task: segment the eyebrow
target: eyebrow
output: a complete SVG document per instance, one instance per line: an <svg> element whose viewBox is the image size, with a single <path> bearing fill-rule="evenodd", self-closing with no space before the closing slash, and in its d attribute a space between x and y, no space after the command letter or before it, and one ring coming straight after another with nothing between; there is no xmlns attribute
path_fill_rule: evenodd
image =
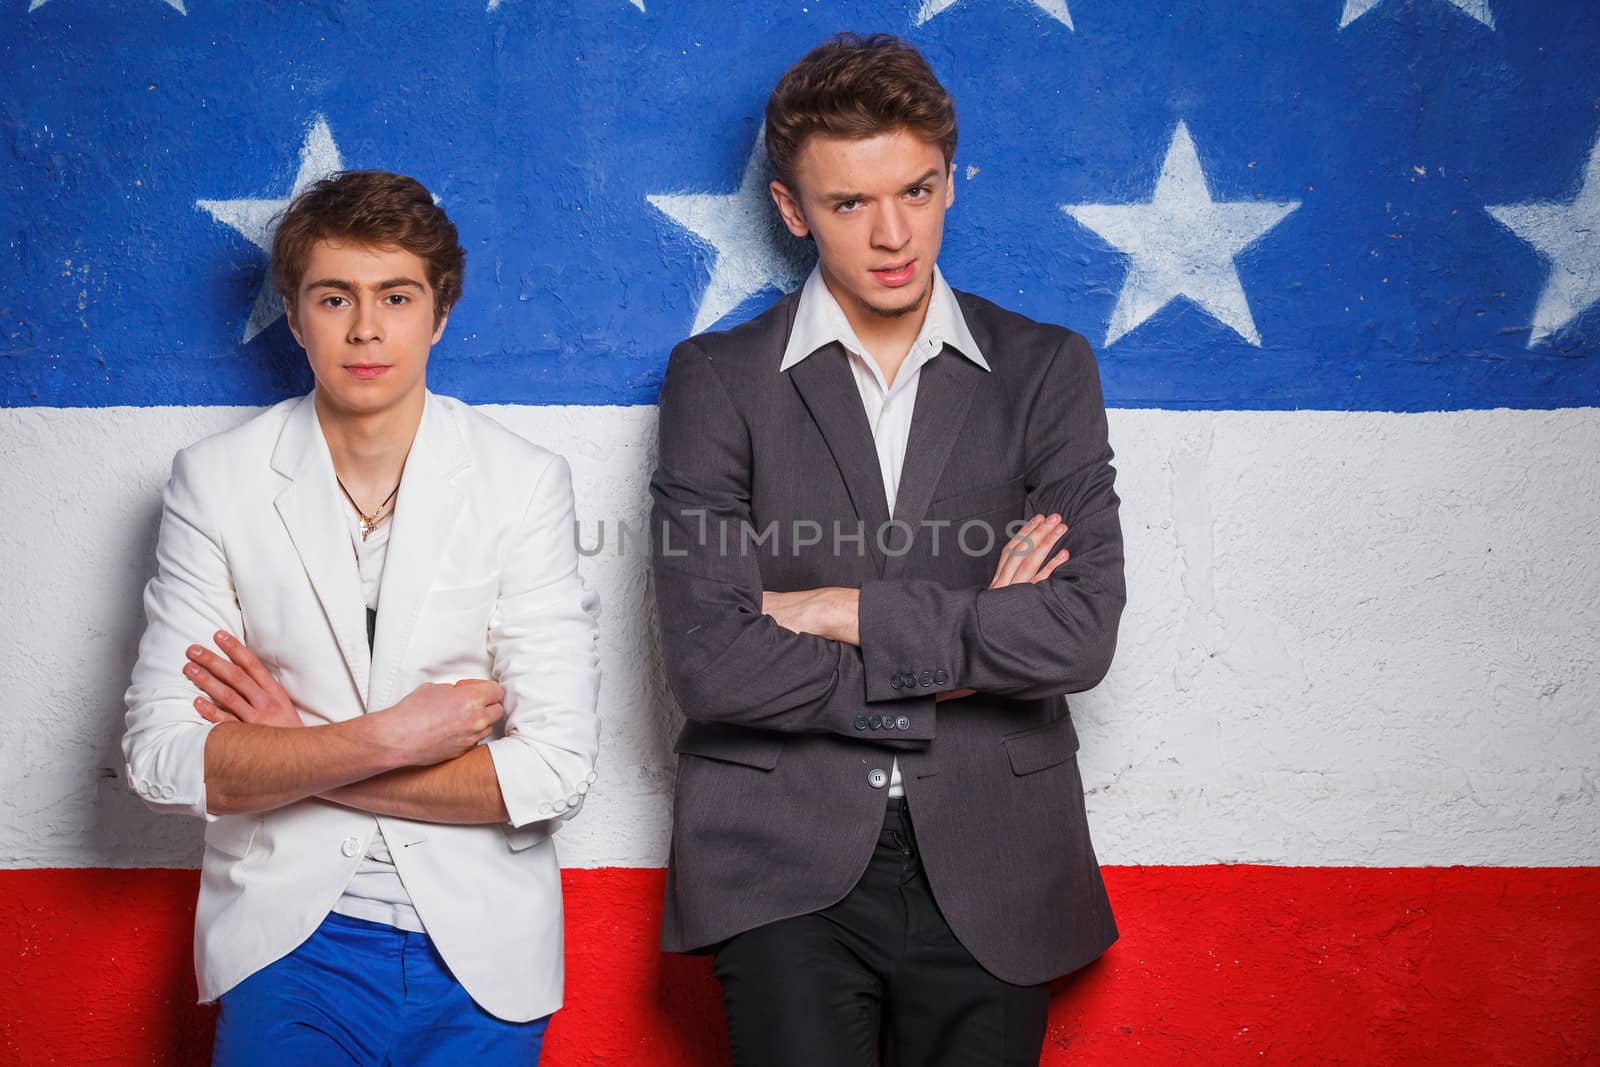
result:
<svg viewBox="0 0 1600 1067"><path fill-rule="evenodd" d="M867 199L867 194L859 192L833 192L825 195L825 200L834 204L857 200ZM915 187L931 184L937 181L941 173L938 168L932 168L903 187L908 190Z"/></svg>
<svg viewBox="0 0 1600 1067"><path fill-rule="evenodd" d="M359 289L354 283L343 279L327 278L306 284L307 289L326 288L353 294ZM378 292L397 288L410 287L422 289L422 283L414 279L402 276L384 280L374 287Z"/></svg>

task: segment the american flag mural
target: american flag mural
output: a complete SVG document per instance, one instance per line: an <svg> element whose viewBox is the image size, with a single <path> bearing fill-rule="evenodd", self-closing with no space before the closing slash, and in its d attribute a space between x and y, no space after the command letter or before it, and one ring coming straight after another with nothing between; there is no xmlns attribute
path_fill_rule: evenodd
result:
<svg viewBox="0 0 1600 1067"><path fill-rule="evenodd" d="M1600 4L1582 0L476 0L403 4L200 0L7 0L0 14L0 568L0 1064L201 1064L212 1025L188 966L200 827L147 812L122 781L119 729L172 452L311 385L265 273L273 216L299 188L336 168L384 168L417 176L452 215L469 254L464 295L431 359L430 382L571 459L587 581L602 597L604 748L591 804L557 839L567 885L567 1005L550 1028L548 1065L725 1063L718 993L704 960L656 953L678 713L660 672L642 549L657 395L669 348L686 334L741 322L805 279L808 249L782 232L767 197L760 115L772 82L801 53L838 29L900 33L922 49L958 102L957 189L940 264L953 285L1085 334L1100 359L1123 504L1131 598L1111 676L1074 704L1091 825L1124 937L1102 960L1058 985L1046 1064L1600 1064L1600 78Z"/></svg>

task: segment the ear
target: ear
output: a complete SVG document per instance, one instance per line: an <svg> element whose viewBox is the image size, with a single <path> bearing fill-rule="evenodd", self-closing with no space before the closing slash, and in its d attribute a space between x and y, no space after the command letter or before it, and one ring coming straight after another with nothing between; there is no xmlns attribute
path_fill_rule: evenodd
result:
<svg viewBox="0 0 1600 1067"><path fill-rule="evenodd" d="M292 334L299 345L304 349L306 345L298 322L295 305L286 296L282 298L285 317Z"/></svg>
<svg viewBox="0 0 1600 1067"><path fill-rule="evenodd" d="M429 345L438 343L445 331L449 318L449 313L447 310L440 318Z"/></svg>
<svg viewBox="0 0 1600 1067"><path fill-rule="evenodd" d="M952 206L955 198L955 167L953 159L948 166L947 179L946 209Z"/></svg>
<svg viewBox="0 0 1600 1067"><path fill-rule="evenodd" d="M796 238L809 236L810 230L796 195L782 181L774 180L770 183L769 190L775 204L787 228Z"/></svg>

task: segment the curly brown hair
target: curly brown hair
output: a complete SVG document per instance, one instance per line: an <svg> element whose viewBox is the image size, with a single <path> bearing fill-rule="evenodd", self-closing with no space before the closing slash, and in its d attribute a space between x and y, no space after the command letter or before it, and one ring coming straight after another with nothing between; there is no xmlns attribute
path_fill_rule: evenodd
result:
<svg viewBox="0 0 1600 1067"><path fill-rule="evenodd" d="M435 324L441 321L461 296L465 257L456 228L423 185L413 178L385 171L357 170L334 173L310 186L294 198L280 218L272 243L272 282L293 308L313 244L322 240L346 241L371 246L406 249L425 261L428 282L435 299Z"/></svg>
<svg viewBox="0 0 1600 1067"><path fill-rule="evenodd" d="M957 142L957 126L954 103L918 49L894 35L840 33L806 54L781 77L766 103L765 142L775 178L793 188L794 165L808 137L817 134L856 140L905 128L942 149L947 167L953 160Z"/></svg>

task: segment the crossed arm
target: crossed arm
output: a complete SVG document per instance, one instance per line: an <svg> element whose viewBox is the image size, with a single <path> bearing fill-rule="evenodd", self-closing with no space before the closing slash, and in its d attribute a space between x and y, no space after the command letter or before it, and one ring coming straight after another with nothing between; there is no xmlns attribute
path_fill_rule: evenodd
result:
<svg viewBox="0 0 1600 1067"><path fill-rule="evenodd" d="M216 725L207 738L205 754L208 807L215 815L270 810L313 796L372 813L433 822L466 824L506 822L508 815L489 751L479 746L504 715L502 686L484 678L421 686L391 708L340 723L305 728L288 693L254 654L232 635L220 630L213 637L226 658L198 645L190 646L185 674L204 695L193 700L199 716Z"/></svg>
<svg viewBox="0 0 1600 1067"><path fill-rule="evenodd" d="M916 578L867 581L861 589L828 588L788 593L763 593L757 560L742 552L717 551L695 532L750 522L751 436L710 358L691 340L674 351L663 386L652 529L680 552L656 554L655 573L665 664L674 690L689 717L783 731L858 735L853 722L861 711L890 700L916 724L903 740L932 738L935 702L977 692L1029 698L1083 690L1097 683L1109 665L1123 603L1122 544L1104 408L1092 355L1082 339L1073 334L1053 354L1025 423L1028 504L1038 514L1002 553L995 577L986 588L958 588ZM937 686L901 687L897 682L905 663L949 665ZM1066 551L1064 515L1072 518L1072 550Z"/></svg>
<svg viewBox="0 0 1600 1067"><path fill-rule="evenodd" d="M128 697L127 729L123 745L130 780L153 808L209 816L272 810L312 796L378 814L439 823L530 823L571 814L590 784L599 728L594 705L599 683L594 624L597 604L577 577L570 475L565 462L552 456L536 480L501 571L499 604L488 635L496 679L466 679L451 685L423 685L391 707L340 722L305 726L285 689L233 634L242 633L243 620L229 566L196 486L206 483L191 456L180 452L164 495L156 574L146 591L146 628ZM188 642L209 631L225 657ZM504 717L503 736L486 741Z"/></svg>

